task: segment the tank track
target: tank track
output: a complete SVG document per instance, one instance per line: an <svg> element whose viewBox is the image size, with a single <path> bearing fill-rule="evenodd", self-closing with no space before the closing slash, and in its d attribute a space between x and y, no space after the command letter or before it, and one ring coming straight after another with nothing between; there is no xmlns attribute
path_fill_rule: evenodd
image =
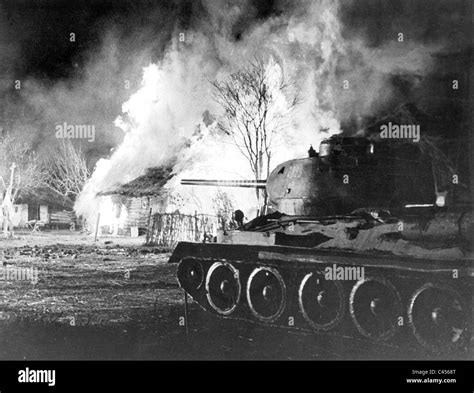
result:
<svg viewBox="0 0 474 393"><path fill-rule="evenodd" d="M471 341L473 300L473 274L472 261L466 260L449 261L417 259L397 256L345 251L321 250L290 247L269 247L214 244L180 243L169 262L178 262L178 280L181 286L202 308L224 318L242 319L263 324L285 328L351 337L389 346L416 348L438 354L455 353L466 353L472 349Z"/></svg>

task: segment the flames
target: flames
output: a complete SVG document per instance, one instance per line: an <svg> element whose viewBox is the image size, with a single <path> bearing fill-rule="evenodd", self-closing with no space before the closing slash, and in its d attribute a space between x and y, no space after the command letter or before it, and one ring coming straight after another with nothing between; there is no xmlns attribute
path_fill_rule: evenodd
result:
<svg viewBox="0 0 474 393"><path fill-rule="evenodd" d="M219 18L232 18L246 10L234 7L229 15L217 14L211 24L215 31L204 28L185 32L185 42L180 42L178 30L160 61L144 68L141 86L122 106L122 113L114 123L124 131L125 137L109 159L101 159L75 206L76 213L92 220L101 211L101 223L114 220L113 214L106 213L111 207L101 206L97 194L105 189L128 182L143 174L147 168L163 165L172 166L175 176L166 186L170 198L164 206L165 211L215 213L214 199L217 189L202 187L185 187L178 185L181 178L243 179L252 178L247 162L228 136L217 132L216 117L223 114L212 98L210 81L221 79L245 65L247 61L257 57L267 61L267 75L276 87L282 77L297 90L301 102L292 116L291 123L279 134L272 158L273 166L285 160L305 156L310 144L317 147L322 139L340 131L340 121L355 114L362 115L387 98L388 94L384 89L384 74L391 68L377 57L376 66L370 65L375 56L358 40L349 41L342 38L337 1L324 1L299 2L299 8L287 16L272 17L254 26L238 42L228 36L228 23L220 23ZM243 209L248 218L254 218L257 209L255 191L246 189L224 189L236 208ZM346 93L342 88L344 79L350 79L351 91ZM403 70L403 56L399 56L396 66ZM280 106L283 111L286 104L282 96Z"/></svg>
<svg viewBox="0 0 474 393"><path fill-rule="evenodd" d="M119 234L119 230L125 226L128 217L128 213L123 204L119 201L114 200L113 196L103 196L97 199L97 211L100 212L100 217L92 217L99 221L98 233L99 235L106 231L110 234L117 235ZM88 229L92 229L90 224ZM96 220L95 225L98 224Z"/></svg>

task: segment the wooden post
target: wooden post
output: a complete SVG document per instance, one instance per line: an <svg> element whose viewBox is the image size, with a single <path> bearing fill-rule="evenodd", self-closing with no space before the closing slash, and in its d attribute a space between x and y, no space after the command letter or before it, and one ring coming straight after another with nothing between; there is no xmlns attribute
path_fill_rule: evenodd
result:
<svg viewBox="0 0 474 393"><path fill-rule="evenodd" d="M173 212L170 216L170 224L168 234L167 245L165 246L171 248L172 246L172 238L173 234L174 226L175 214Z"/></svg>
<svg viewBox="0 0 474 393"><path fill-rule="evenodd" d="M153 245L157 245L158 231L160 217L159 213L155 213L153 217L152 230L152 234L153 238L152 239Z"/></svg>
<svg viewBox="0 0 474 393"><path fill-rule="evenodd" d="M95 234L94 242L98 241L97 240L99 225L100 217L100 213L99 211L97 218L95 233Z"/></svg>
<svg viewBox="0 0 474 393"><path fill-rule="evenodd" d="M184 291L184 296L185 314L185 322L186 340L187 344L189 344L189 328L188 326L189 322L188 303L188 296L186 291Z"/></svg>
<svg viewBox="0 0 474 393"><path fill-rule="evenodd" d="M194 241L199 241L199 235L198 224L198 220L197 211L195 211L194 220L195 218L195 237Z"/></svg>
<svg viewBox="0 0 474 393"><path fill-rule="evenodd" d="M150 208L149 211L147 223L147 229L146 240L146 244L150 243L149 242L150 234L151 227L150 229L150 223L152 211L152 208Z"/></svg>

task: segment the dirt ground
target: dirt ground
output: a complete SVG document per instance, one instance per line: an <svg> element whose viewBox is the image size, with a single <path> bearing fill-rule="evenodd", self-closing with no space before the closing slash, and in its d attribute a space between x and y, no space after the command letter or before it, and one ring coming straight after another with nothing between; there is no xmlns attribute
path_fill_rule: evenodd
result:
<svg viewBox="0 0 474 393"><path fill-rule="evenodd" d="M4 273L0 278L0 359L138 359L142 360L155 359L403 359L413 357L402 352L389 351L385 348L366 348L355 340L296 333L240 321L222 320L200 310L195 303L190 304L188 336L180 320L184 315L184 296L175 279L176 265L167 264L170 253L157 248L142 246L144 238L100 238L97 243L90 237L63 231L17 234L15 239L0 240L0 259ZM9 276L4 272L35 269L37 280Z"/></svg>

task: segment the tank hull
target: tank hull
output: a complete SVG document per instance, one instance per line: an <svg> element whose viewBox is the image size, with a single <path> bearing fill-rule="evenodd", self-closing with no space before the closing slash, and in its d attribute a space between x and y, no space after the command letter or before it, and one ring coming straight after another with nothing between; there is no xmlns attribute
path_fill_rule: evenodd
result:
<svg viewBox="0 0 474 393"><path fill-rule="evenodd" d="M295 247L209 243L183 243L178 244L170 259L170 263L179 263L178 280L182 288L205 310L222 317L241 319L284 328L347 336L391 346L422 349L434 353L467 353L472 350L471 342L474 277L472 261L468 259L452 260L438 260L391 255L378 252L362 252Z"/></svg>

